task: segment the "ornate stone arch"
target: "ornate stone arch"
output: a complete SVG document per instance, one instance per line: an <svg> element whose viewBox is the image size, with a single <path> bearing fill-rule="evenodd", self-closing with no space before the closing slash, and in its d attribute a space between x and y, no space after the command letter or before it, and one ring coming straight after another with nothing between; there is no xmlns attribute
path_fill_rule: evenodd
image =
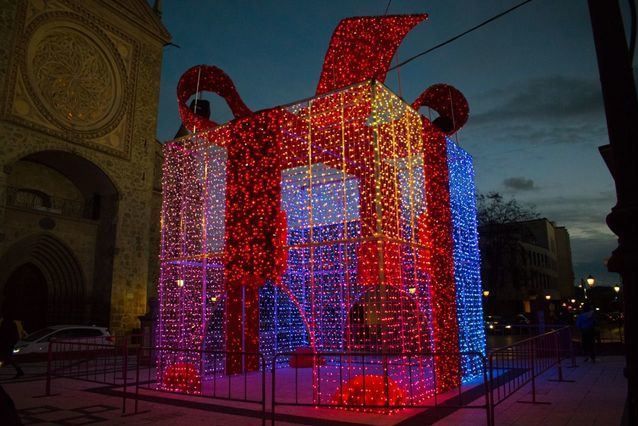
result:
<svg viewBox="0 0 638 426"><path fill-rule="evenodd" d="M86 288L84 304L81 308L73 305L77 312L76 319L90 319L96 323L108 324L110 319L110 309L116 238L119 229L118 214L122 194L121 187L102 166L110 164L101 154L88 152L82 149L68 147L62 144L46 144L38 149L31 147L20 148L9 158L4 170L9 181L13 166L21 161L34 162L58 172L70 181L82 195L78 209L79 215L72 220L88 220L97 225L95 240L99 242L92 245L92 254L78 253L84 255L82 264L88 275L92 276L90 284ZM60 269L65 263L55 258L56 254L64 251L59 249L40 261L39 268L51 275L59 276L64 273ZM49 289L65 294L72 290L62 288L63 285L72 286L72 282L61 281L61 285ZM38 249L42 251L47 247L44 240ZM49 312L52 318L61 317L54 312ZM10 184L17 188L20 184L19 180ZM57 293L53 293L50 300L55 300ZM84 264L88 261L94 262L92 266ZM67 304L63 300L59 306ZM63 216L58 220L66 220ZM87 282L84 276L82 282ZM52 234L58 235L56 230Z"/></svg>
<svg viewBox="0 0 638 426"><path fill-rule="evenodd" d="M10 246L0 260L1 269L0 274L0 297L4 298L5 291L11 284L10 280L14 271L26 264L32 264L36 266L45 278L47 285L47 297L46 318L48 323L73 322L79 322L84 320L85 290L86 277L73 251L62 241L48 232L41 232L24 238ZM21 302L2 300L2 304Z"/></svg>
<svg viewBox="0 0 638 426"><path fill-rule="evenodd" d="M104 163L103 155L87 150L81 150L76 147L71 146L63 142L45 145L24 145L22 149L18 150L11 156L7 158L4 164L4 170L6 174L10 170L12 165L19 161L27 158L36 154L50 152L60 152L75 156L89 163L100 171L114 188L114 192L118 194L124 194L121 185L113 176L113 173L101 164Z"/></svg>

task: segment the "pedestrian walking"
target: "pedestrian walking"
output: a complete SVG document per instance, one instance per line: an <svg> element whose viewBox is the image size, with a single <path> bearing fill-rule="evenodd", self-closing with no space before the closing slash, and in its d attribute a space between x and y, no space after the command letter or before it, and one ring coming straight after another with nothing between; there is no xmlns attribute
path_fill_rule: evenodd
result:
<svg viewBox="0 0 638 426"><path fill-rule="evenodd" d="M13 354L14 348L19 339L23 337L25 333L20 321L14 320L11 315L6 315L0 321L0 366L5 365L12 365L16 371L14 378L18 378L24 375L24 373L20 366L16 363Z"/></svg>
<svg viewBox="0 0 638 426"><path fill-rule="evenodd" d="M585 358L585 362L590 359L595 362L596 319L595 316L595 312L590 304L586 303L583 307L583 311L578 316L576 320L576 327L581 331L582 348Z"/></svg>

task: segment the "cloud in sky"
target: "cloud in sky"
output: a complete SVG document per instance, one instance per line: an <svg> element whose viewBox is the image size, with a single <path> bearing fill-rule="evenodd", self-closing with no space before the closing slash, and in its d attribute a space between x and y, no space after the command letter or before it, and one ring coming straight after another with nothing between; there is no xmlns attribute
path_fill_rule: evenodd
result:
<svg viewBox="0 0 638 426"><path fill-rule="evenodd" d="M464 136L470 146L469 150L479 158L476 164L477 174L481 179L478 184L481 191L500 190L516 195L520 202L533 204L540 215L568 229L571 238L574 269L577 278L592 273L604 282L614 282L618 275L606 272L604 262L616 245L615 238L605 223L605 216L616 200L611 179L605 182L606 172L595 147L607 143L606 125L601 93L597 80L554 75L541 78L535 78L485 92L474 99L469 99L471 105L478 105L477 110L472 112Z"/></svg>
<svg viewBox="0 0 638 426"><path fill-rule="evenodd" d="M597 140L605 143L606 131L601 93L598 81L564 76L550 76L542 78L536 78L505 87L491 90L477 96L473 104L487 106L472 113L466 130L480 138L488 137L495 142L546 144L564 143L575 144Z"/></svg>
<svg viewBox="0 0 638 426"><path fill-rule="evenodd" d="M477 124L493 122L500 122L504 120L541 120L546 123L564 119L580 118L588 116L596 116L601 112L602 96L598 81L562 76L549 76L541 78L537 78L503 88L495 89L484 94L480 99L493 106L484 111L480 111L472 116L472 120Z"/></svg>
<svg viewBox="0 0 638 426"><path fill-rule="evenodd" d="M590 207L604 205L611 209L615 202L615 192L610 190L596 193L586 194L575 194L551 196L540 195L531 199L536 205L543 209L542 214L551 214L552 218L557 221L563 221L568 220L581 222L601 222L604 226L604 215L602 218L597 211L593 212Z"/></svg>
<svg viewBox="0 0 638 426"><path fill-rule="evenodd" d="M534 180L523 177L512 177L504 179L503 183L506 188L510 190L519 191L528 191L532 190L537 189L534 184Z"/></svg>

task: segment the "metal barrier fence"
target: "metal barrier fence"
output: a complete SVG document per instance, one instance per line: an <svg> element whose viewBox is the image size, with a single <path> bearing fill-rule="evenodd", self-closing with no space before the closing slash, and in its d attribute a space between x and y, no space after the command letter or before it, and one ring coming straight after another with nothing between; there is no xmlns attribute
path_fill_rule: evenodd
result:
<svg viewBox="0 0 638 426"><path fill-rule="evenodd" d="M491 336L524 336L531 337L551 331L560 329L566 327L566 324L541 324L537 323L527 324L503 324L493 323L485 326L486 335Z"/></svg>
<svg viewBox="0 0 638 426"><path fill-rule="evenodd" d="M50 341L47 356L47 370L45 388L45 395L50 396L53 378L64 378L110 385L121 385L126 387L127 382L129 343L129 337L118 339L110 335L108 338L100 337ZM122 401L122 412L124 412L126 400Z"/></svg>
<svg viewBox="0 0 638 426"><path fill-rule="evenodd" d="M189 350L161 347L140 347L137 352L137 359L135 375L134 412L138 413L139 394L140 390L192 396L210 399L239 402L259 405L261 410L262 425L266 420L266 376L267 366L264 358L260 353L216 351ZM247 371L237 374L226 375L226 364L229 358L243 366L258 364L259 371ZM157 366L152 363L144 368L145 360L156 360L161 360Z"/></svg>
<svg viewBox="0 0 638 426"><path fill-rule="evenodd" d="M486 357L480 352L403 354L355 353L342 353L326 352L309 354L289 353L280 353L276 354L271 365L271 422L275 424L277 406L297 406L359 409L365 411L375 411L390 412L405 408L469 408L486 410L487 423L490 424L489 393L489 384L486 367ZM448 357L472 357L480 359L480 371L477 375L481 382L477 386L460 384L442 393L437 393L437 380L435 362ZM276 368L282 364L282 360L287 360L293 365L317 365L316 370L310 369L292 368L293 372L286 368ZM406 395L397 391L393 383L401 375L403 388L408 390ZM464 396L464 390L478 389L478 393L471 397ZM353 394L353 382L359 389L359 394ZM286 381L283 387L277 388L282 378ZM480 399L484 402L471 403Z"/></svg>
<svg viewBox="0 0 638 426"><path fill-rule="evenodd" d="M511 337L515 338L520 337L531 337L569 326L566 324L496 324L493 323L485 326L486 336L496 338L503 336ZM596 339L598 343L615 343L613 342L623 343L624 337L624 327L621 319L613 320L602 317L597 323L597 332ZM580 335L574 324L570 324L574 338L579 339Z"/></svg>
<svg viewBox="0 0 638 426"><path fill-rule="evenodd" d="M391 411L407 408L458 408L485 409L487 425L495 425L495 407L531 382L531 401L519 401L538 404L547 403L537 400L536 379L553 367L557 367L557 381L563 382L563 362L570 360L574 367L571 328L566 326L491 351L487 357L477 352L407 354L353 353L277 353L269 364L259 353L190 350L139 346L140 336L128 336L110 341L93 342L86 339L51 341L49 347L45 395L51 395L52 378L65 378L122 387L122 413L126 412L126 403L134 386L135 413L137 413L141 390L195 396L209 399L239 402L258 406L263 425L269 417L274 425L277 407L302 406L361 409L365 411ZM436 363L447 357L479 359L476 381L460 385L442 393L432 392L437 388ZM258 366L259 370L232 375L226 375L226 362L230 358L242 365ZM270 369L271 413L267 414L267 373ZM352 380L358 377L356 385L362 388L357 399L352 400ZM402 391L396 391L393 384L400 372ZM317 369L303 367L317 365Z"/></svg>
<svg viewBox="0 0 638 426"><path fill-rule="evenodd" d="M536 378L556 365L558 378L558 382L569 382L563 378L562 363L567 359L571 359L572 366L575 365L572 344L571 328L566 326L491 351L488 356L488 364L490 388L490 399L489 404L491 413L489 417L494 423L494 415L495 407L526 385L531 383L532 401L518 401L520 402L542 404L548 402L541 402L536 399Z"/></svg>
<svg viewBox="0 0 638 426"><path fill-rule="evenodd" d="M126 388L128 384L128 371L135 366L129 364L129 353L133 344L141 336L133 335L119 337L114 336L60 340L53 340L49 342L47 357L47 370L45 386L45 392L47 396L51 395L52 382L54 378L65 378L101 384L124 386L124 395L121 412L125 412L126 398Z"/></svg>

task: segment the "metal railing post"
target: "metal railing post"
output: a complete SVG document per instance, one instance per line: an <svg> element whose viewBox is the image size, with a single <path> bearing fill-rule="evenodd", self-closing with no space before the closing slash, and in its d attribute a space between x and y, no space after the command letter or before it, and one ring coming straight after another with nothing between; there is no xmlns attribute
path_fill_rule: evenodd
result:
<svg viewBox="0 0 638 426"><path fill-rule="evenodd" d="M49 342L47 358L47 374L46 379L45 392L46 396L50 396L51 394L51 382L52 376L51 378L52 373L51 369L52 365L52 350L54 343L52 340L51 342Z"/></svg>
<svg viewBox="0 0 638 426"><path fill-rule="evenodd" d="M135 396L134 411L136 415L138 412L139 390L139 383L140 365L140 361L142 354L143 348L144 347L140 346L137 351L136 373L135 388ZM150 372L150 365L149 367L149 374ZM149 351L149 355L150 357L150 353Z"/></svg>
<svg viewBox="0 0 638 426"><path fill-rule="evenodd" d="M365 355L365 351L362 356L362 378L363 384L362 382L363 396L363 404L364 408L366 406L368 397L367 398L366 381L366 372Z"/></svg>
<svg viewBox="0 0 638 426"><path fill-rule="evenodd" d="M432 360L433 358L432 369L433 374L432 376L433 380L434 394L434 406L437 407L438 405L438 401L437 397L438 393L437 378L436 373L437 365L438 361L436 355L433 355Z"/></svg>
<svg viewBox="0 0 638 426"><path fill-rule="evenodd" d="M493 382L494 378L493 373L493 355L491 352L488 359L489 379L487 386L489 387L488 402L487 400L488 406L488 425L493 426L494 424L495 411L494 400L494 389Z"/></svg>
<svg viewBox="0 0 638 426"><path fill-rule="evenodd" d="M563 375L561 357L560 352L559 335L557 332L555 335L555 348L557 356L558 379L560 382L564 381L563 379Z"/></svg>
<svg viewBox="0 0 638 426"><path fill-rule="evenodd" d="M536 362L535 361L535 340L532 340L530 346L531 355L530 353L531 365L531 374L532 396L532 402L536 404L536 386L535 375L536 377L535 366Z"/></svg>
<svg viewBox="0 0 638 426"><path fill-rule="evenodd" d="M409 383L409 388L408 386L410 397L410 405L414 405L414 401L412 396L413 394L413 385L412 362L412 358L411 354L408 354L408 363ZM422 357L421 353L420 355L419 353L419 357Z"/></svg>
<svg viewBox="0 0 638 426"><path fill-rule="evenodd" d="M564 379L562 365L561 349L560 338L560 329L556 331L555 340L555 347L557 359L558 379L556 380L551 380L549 381L568 382L572 382L575 380L568 380ZM571 346L571 337L568 333L568 337L570 342L570 348ZM569 332L569 329L564 329L568 332Z"/></svg>
<svg viewBox="0 0 638 426"><path fill-rule="evenodd" d="M244 368L244 398L246 401L247 397L247 382L248 368ZM253 360L249 358L247 353L243 353L242 355L244 360L244 365L248 365L253 366L252 362L248 362Z"/></svg>
<svg viewBox="0 0 638 426"><path fill-rule="evenodd" d="M275 383L276 377L276 372L277 354L275 354L272 364L271 385L271 422L272 426L276 425L275 424L275 414L276 394L276 387Z"/></svg>
<svg viewBox="0 0 638 426"><path fill-rule="evenodd" d="M125 337L123 348L124 353L123 354L123 364L122 368L123 388L122 412L124 414L126 411L127 389L127 382L128 376L127 378L128 366L128 339ZM117 356L117 346L115 349L115 353Z"/></svg>
<svg viewBox="0 0 638 426"><path fill-rule="evenodd" d="M265 383L266 377L266 362L264 357L262 354L258 354L261 361L261 369L262 373L261 376L262 383L261 390L262 396L261 394L262 404L262 426L265 426L266 422L266 381Z"/></svg>
<svg viewBox="0 0 638 426"><path fill-rule="evenodd" d="M573 339L572 330L570 327L568 330L569 344L569 348L571 360L571 367L573 368L577 367L575 354L574 350Z"/></svg>
<svg viewBox="0 0 638 426"><path fill-rule="evenodd" d="M486 425L491 426L490 418L490 414L489 407L490 407L489 400L489 396L490 390L488 382L487 367L487 362L486 357L481 354L478 354L479 358L481 362L482 372L484 389L484 401L486 412ZM474 355L476 358L477 354Z"/></svg>
<svg viewBox="0 0 638 426"><path fill-rule="evenodd" d="M339 355L339 384L340 402L340 406L344 406L343 395L343 355L341 352Z"/></svg>
<svg viewBox="0 0 638 426"><path fill-rule="evenodd" d="M313 369L317 368L316 369L317 373L317 389L316 402L319 406L321 403L321 382L322 384L321 375L321 365L319 361L320 358L318 356L316 352L314 352L313 361Z"/></svg>
<svg viewBox="0 0 638 426"><path fill-rule="evenodd" d="M389 410L390 406L389 383L389 379L388 374L389 374L388 367L388 360L387 353L383 353L383 362L384 384L385 404L386 410L390 411Z"/></svg>

